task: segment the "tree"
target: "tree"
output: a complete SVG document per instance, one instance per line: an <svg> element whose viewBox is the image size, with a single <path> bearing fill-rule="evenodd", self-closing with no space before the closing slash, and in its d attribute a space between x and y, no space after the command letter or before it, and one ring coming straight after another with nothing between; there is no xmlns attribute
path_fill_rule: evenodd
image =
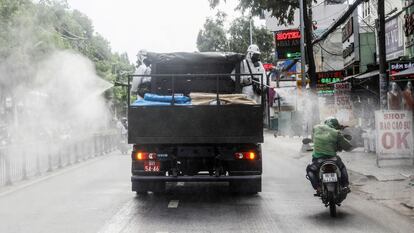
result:
<svg viewBox="0 0 414 233"><path fill-rule="evenodd" d="M299 0L239 0L239 3L236 9L243 11L249 10L253 15L261 15L263 10L266 10L270 12L272 16L276 18L281 24L285 24L292 23L294 18L294 14L295 10L299 8ZM210 4L210 7L215 8L222 0L208 0ZM316 2L316 0L307 0L309 5L312 1ZM223 0L224 2L227 0Z"/></svg>
<svg viewBox="0 0 414 233"><path fill-rule="evenodd" d="M204 29L201 30L197 39L197 46L200 52L213 51L219 51L223 52L228 51L245 54L247 49L250 44L250 35L249 31L250 23L248 18L242 17L236 19L232 21L228 30L224 28L224 20L223 13L219 12L214 19L210 18L207 19L204 25ZM262 53L262 60L266 62L272 61L273 53L273 35L264 28L257 28L253 26L253 42L259 45Z"/></svg>
<svg viewBox="0 0 414 233"><path fill-rule="evenodd" d="M231 52L246 53L247 48L250 44L250 35L249 31L250 23L249 19L245 17L241 17L236 19L232 22L228 31L229 37L229 47ZM258 45L262 53L261 58L264 62L271 62L273 55L273 35L264 28L256 28L253 24L253 43Z"/></svg>
<svg viewBox="0 0 414 233"><path fill-rule="evenodd" d="M126 54L118 54L112 52L109 42L99 34L94 31L92 21L84 14L76 10L70 10L66 0L41 0L37 1L27 0L0 0L0 71L5 68L9 75L0 76L0 93L4 90L10 90L15 86L23 84L29 85L34 82L33 73L37 62L54 50L58 49L71 50L77 51L90 59L95 65L98 75L102 78L108 81L115 81L120 74L134 71L134 67L128 59ZM125 99L126 91L118 88L113 88L110 97L115 98L114 103L124 106L125 102L121 103Z"/></svg>
<svg viewBox="0 0 414 233"><path fill-rule="evenodd" d="M208 18L204 24L203 28L199 31L197 39L197 47L200 52L213 51L226 51L226 42L227 42L225 29L224 28L224 24L226 16L224 12L219 11L216 15L216 18L212 19L213 18Z"/></svg>

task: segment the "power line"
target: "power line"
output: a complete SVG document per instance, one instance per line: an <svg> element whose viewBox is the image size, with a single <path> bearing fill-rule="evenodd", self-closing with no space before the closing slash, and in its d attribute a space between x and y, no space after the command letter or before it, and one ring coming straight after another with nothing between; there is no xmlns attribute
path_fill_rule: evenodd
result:
<svg viewBox="0 0 414 233"><path fill-rule="evenodd" d="M333 52L329 51L323 47L320 43L318 43L319 47L324 51L329 54L333 56L343 56L343 54Z"/></svg>

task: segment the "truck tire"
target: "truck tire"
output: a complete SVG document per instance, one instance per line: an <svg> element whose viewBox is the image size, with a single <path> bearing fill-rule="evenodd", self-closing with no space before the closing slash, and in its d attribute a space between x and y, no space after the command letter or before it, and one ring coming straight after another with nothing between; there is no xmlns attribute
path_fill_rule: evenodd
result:
<svg viewBox="0 0 414 233"><path fill-rule="evenodd" d="M261 192L261 179L257 180L247 181L230 181L229 184L229 191L233 193L247 194L251 195L256 194L259 192Z"/></svg>

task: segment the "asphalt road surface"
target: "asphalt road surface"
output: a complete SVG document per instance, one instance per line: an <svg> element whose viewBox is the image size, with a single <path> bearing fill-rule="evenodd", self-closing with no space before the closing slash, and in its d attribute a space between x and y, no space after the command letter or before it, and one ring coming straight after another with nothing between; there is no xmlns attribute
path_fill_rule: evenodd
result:
<svg viewBox="0 0 414 233"><path fill-rule="evenodd" d="M168 185L166 194L150 194L143 196L136 196L130 189L130 158L116 153L89 161L57 172L48 177L18 185L0 193L0 233L14 232L35 233L61 233L72 232L76 233L101 232L328 232L414 232L414 220L400 215L387 208L351 192L343 206L338 208L338 215L336 219L331 218L328 211L317 198L313 197L313 192L308 182L304 177L304 164L297 159L300 146L299 140L277 138L267 135L263 146L264 167L263 192L253 196L244 196L229 194L227 184L197 183L181 183Z"/></svg>

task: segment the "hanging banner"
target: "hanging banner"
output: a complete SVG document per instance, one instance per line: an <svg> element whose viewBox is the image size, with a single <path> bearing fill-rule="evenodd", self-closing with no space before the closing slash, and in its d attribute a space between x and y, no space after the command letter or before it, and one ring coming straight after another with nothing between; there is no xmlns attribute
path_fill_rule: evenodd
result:
<svg viewBox="0 0 414 233"><path fill-rule="evenodd" d="M376 111L375 115L377 138L377 148L378 160L383 159L388 159L411 158L413 155L413 130L412 126L413 118L412 112L408 111L397 111L392 110L388 111Z"/></svg>
<svg viewBox="0 0 414 233"><path fill-rule="evenodd" d="M400 17L396 17L386 21L385 27L385 33L386 53L386 57L387 61L390 60L396 59L404 55L404 42L403 25L402 21Z"/></svg>

